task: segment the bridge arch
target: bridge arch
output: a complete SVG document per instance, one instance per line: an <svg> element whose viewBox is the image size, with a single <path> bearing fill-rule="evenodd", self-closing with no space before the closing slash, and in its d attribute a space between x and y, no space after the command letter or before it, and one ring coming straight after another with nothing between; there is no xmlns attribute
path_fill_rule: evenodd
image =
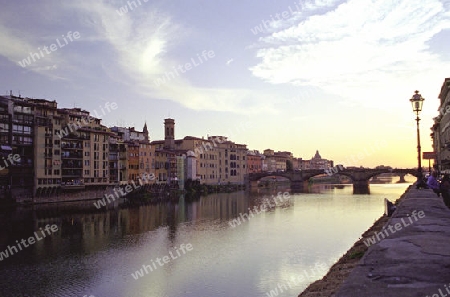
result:
<svg viewBox="0 0 450 297"><path fill-rule="evenodd" d="M304 170L281 172L269 172L251 173L246 175L247 183L251 186L255 186L262 178L271 176L287 178L291 183L291 188L296 189L296 188L303 189L307 186L309 179L315 176L327 174L329 177L335 174L347 176L352 180L353 187L362 189L361 192L368 192L369 183L369 179L380 174L386 173L410 174L416 177L418 173L416 169L378 169L356 168L347 169L343 167L338 170L334 170L331 175L324 170Z"/></svg>

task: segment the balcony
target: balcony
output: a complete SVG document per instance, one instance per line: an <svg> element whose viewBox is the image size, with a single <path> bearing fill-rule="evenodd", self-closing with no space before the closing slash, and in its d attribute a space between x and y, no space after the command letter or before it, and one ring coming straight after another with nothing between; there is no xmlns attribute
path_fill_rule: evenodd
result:
<svg viewBox="0 0 450 297"><path fill-rule="evenodd" d="M80 154L74 153L67 154L63 153L61 155L61 159L81 159L83 158L83 154L79 153Z"/></svg>
<svg viewBox="0 0 450 297"><path fill-rule="evenodd" d="M69 144L65 143L63 144L61 144L61 148L66 149L83 149L82 144L80 143L73 143Z"/></svg>
<svg viewBox="0 0 450 297"><path fill-rule="evenodd" d="M68 178L77 177L81 177L82 175L82 170L80 169L62 169L62 177L70 177Z"/></svg>
<svg viewBox="0 0 450 297"><path fill-rule="evenodd" d="M12 121L13 123L27 125L34 125L34 122L32 120L28 120L18 119L13 118Z"/></svg>
<svg viewBox="0 0 450 297"><path fill-rule="evenodd" d="M81 169L84 167L80 164L63 164L62 167L64 169Z"/></svg>
<svg viewBox="0 0 450 297"><path fill-rule="evenodd" d="M70 133L66 136L63 136L63 139L67 139L80 140L90 140L90 135L81 134L73 133L74 132Z"/></svg>

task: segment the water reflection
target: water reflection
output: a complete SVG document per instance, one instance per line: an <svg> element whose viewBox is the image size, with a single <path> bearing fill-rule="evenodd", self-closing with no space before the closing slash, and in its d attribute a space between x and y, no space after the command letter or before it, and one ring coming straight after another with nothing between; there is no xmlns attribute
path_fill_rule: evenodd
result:
<svg viewBox="0 0 450 297"><path fill-rule="evenodd" d="M13 212L4 212L0 214L0 223L3 227L0 237L0 251L33 234L33 232L48 224L56 224L61 231L47 239L41 244L37 244L22 252L20 257L13 257L6 259L2 263L30 262L38 256L40 258L57 257L68 253L87 254L97 251L107 246L110 241L129 235L136 235L155 230L161 227L167 227L170 242L175 242L179 224L187 222L194 225L200 222L209 221L228 221L237 217L241 214L248 214L250 210L261 207L265 202L267 211L275 209L264 201L272 199L281 193L290 193L290 189L284 186L267 189L258 189L250 194L243 191L234 193L219 193L191 202L186 202L184 195L180 196L178 202L168 202L150 203L138 205L129 205L125 208L116 207L115 209L104 211L96 209L91 202L78 202L57 204L37 205L33 207L19 207ZM308 193L322 194L334 189L344 189L339 185L331 185L317 184L308 187ZM292 206L292 199L282 204L277 202L276 206L282 208Z"/></svg>
<svg viewBox="0 0 450 297"><path fill-rule="evenodd" d="M250 194L245 192L213 194L195 201L189 201L183 196L177 201L120 206L107 210L97 210L91 202L42 205L0 213L0 224L4 227L0 233L0 252L21 239L30 237L34 231L48 224L56 224L60 231L0 262L0 290L5 297L26 294L38 296L79 296L88 295L117 297L124 296L260 296L279 282L287 282L295 273L324 262L342 253L383 211L383 197L398 197L406 186L374 186L372 195L352 195L352 186L313 185L310 189L311 194L290 194L290 198L267 208L267 212L256 215L236 228L231 228L229 222L246 214L252 209L260 207L279 194L290 191L286 186L262 189ZM191 243L195 249L188 255L168 264L141 282L132 280L130 274L152 259L165 254L182 244ZM298 293L305 283L291 291Z"/></svg>

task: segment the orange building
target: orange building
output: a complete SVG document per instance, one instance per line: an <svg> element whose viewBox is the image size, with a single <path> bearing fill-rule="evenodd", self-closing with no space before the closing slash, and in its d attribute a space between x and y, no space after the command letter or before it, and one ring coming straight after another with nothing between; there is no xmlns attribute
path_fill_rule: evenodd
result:
<svg viewBox="0 0 450 297"><path fill-rule="evenodd" d="M263 156L257 151L248 151L247 154L247 173L255 173L262 172L263 158Z"/></svg>
<svg viewBox="0 0 450 297"><path fill-rule="evenodd" d="M125 145L127 146L128 160L128 180L129 182L133 181L138 182L139 176L139 143L135 142L129 142Z"/></svg>

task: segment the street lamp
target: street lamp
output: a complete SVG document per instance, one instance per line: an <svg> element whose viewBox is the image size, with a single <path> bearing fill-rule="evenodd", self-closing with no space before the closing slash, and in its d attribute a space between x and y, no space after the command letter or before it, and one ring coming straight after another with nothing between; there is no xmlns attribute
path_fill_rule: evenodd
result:
<svg viewBox="0 0 450 297"><path fill-rule="evenodd" d="M415 93L410 100L413 110L416 114L417 130L417 140L418 162L418 176L416 188L423 187L422 173L421 158L420 132L419 129L419 120L420 122L419 113L421 112L424 99L419 93L416 89Z"/></svg>

